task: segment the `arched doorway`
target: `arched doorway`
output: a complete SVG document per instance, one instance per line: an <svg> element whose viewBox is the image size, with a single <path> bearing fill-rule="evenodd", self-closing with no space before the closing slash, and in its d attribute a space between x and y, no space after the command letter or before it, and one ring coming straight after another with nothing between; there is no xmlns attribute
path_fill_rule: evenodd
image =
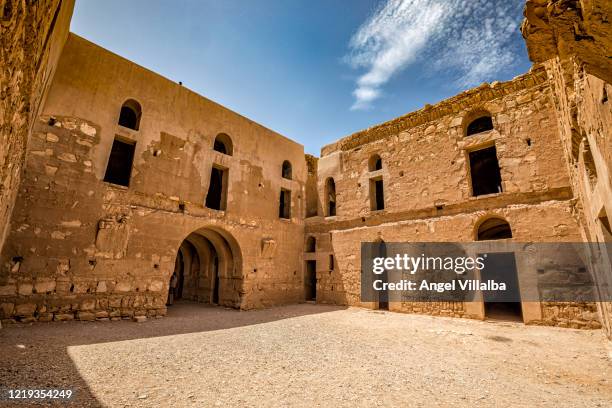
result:
<svg viewBox="0 0 612 408"><path fill-rule="evenodd" d="M493 280L506 283L507 291L503 293L492 291L483 291L483 297L485 317L500 320L523 321L522 312L522 305L520 299L520 291L515 256L513 252L495 252L486 254L485 266L480 273L481 281ZM497 217L487 218L477 225L476 232L477 241L487 241L512 239L512 231L509 223L504 219Z"/></svg>
<svg viewBox="0 0 612 408"><path fill-rule="evenodd" d="M182 299L204 303L235 307L240 307L240 295L242 283L242 274L240 250L238 245L231 235L221 229L203 228L188 235L182 242L177 251L174 271L169 280L169 290L168 303Z"/></svg>

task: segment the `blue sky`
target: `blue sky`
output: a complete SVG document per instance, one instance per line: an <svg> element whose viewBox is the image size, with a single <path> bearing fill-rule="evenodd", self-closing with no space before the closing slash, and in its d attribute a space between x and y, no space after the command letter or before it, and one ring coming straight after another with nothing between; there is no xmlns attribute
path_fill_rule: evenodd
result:
<svg viewBox="0 0 612 408"><path fill-rule="evenodd" d="M71 30L104 47L187 87L304 145L307 152L318 156L322 146L357 131L436 102L487 81L507 80L528 70L530 66L519 28L524 0L307 0L103 0L77 0Z"/></svg>

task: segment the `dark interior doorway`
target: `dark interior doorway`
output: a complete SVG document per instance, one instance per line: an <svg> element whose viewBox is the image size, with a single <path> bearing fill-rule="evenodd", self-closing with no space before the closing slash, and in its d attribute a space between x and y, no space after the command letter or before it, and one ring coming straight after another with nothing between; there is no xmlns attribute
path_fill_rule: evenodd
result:
<svg viewBox="0 0 612 408"><path fill-rule="evenodd" d="M206 230L201 233L192 233L182 242L177 253L174 270L169 282L168 306L179 299L234 307L239 298L233 271L237 266L230 243L220 233L210 230Z"/></svg>
<svg viewBox="0 0 612 408"><path fill-rule="evenodd" d="M182 255L180 250L175 261L175 267L173 275L171 278L169 290L169 296L167 304L172 305L176 301L182 298L182 292L183 280L182 280L184 265L184 260Z"/></svg>
<svg viewBox="0 0 612 408"><path fill-rule="evenodd" d="M523 321L520 291L516 266L516 262L514 253L487 253L484 263L484 267L481 271L481 282L486 282L491 279L499 283L504 282L506 285L506 291L482 291L486 318L494 319L498 320Z"/></svg>
<svg viewBox="0 0 612 408"><path fill-rule="evenodd" d="M308 260L306 263L306 267L304 279L304 283L305 301L316 301L316 287L317 283L316 276L316 261L312 260Z"/></svg>
<svg viewBox="0 0 612 408"><path fill-rule="evenodd" d="M389 297L388 290L384 289L386 290L383 290L379 291L379 296L378 309L381 310L389 310ZM388 283L388 273L385 269L381 275L379 275L380 279L384 285L385 284Z"/></svg>
<svg viewBox="0 0 612 408"><path fill-rule="evenodd" d="M184 264L183 259L181 254L179 254L180 259L181 261L180 265L180 269L178 270L177 281L176 295L175 300L179 300L182 299L183 295L184 277Z"/></svg>
<svg viewBox="0 0 612 408"><path fill-rule="evenodd" d="M389 293L387 289L378 291L378 310L389 310ZM374 252L376 257L387 257L387 251L385 241L380 240L376 243L378 244L375 248ZM383 284L388 283L388 271L385 269L379 276L379 278Z"/></svg>
<svg viewBox="0 0 612 408"><path fill-rule="evenodd" d="M469 153L470 172L472 185L472 191L474 196L498 193L502 192L502 185L501 174L496 152L495 146L490 147L475 151Z"/></svg>
<svg viewBox="0 0 612 408"><path fill-rule="evenodd" d="M216 254L213 258L212 267L213 280L212 297L212 304L219 304L220 277L219 276L219 260Z"/></svg>

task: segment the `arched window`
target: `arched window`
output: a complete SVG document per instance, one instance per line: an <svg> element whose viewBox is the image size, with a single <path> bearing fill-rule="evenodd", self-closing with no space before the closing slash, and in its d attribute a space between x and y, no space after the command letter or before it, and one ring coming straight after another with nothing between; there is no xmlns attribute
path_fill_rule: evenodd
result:
<svg viewBox="0 0 612 408"><path fill-rule="evenodd" d="M310 252L308 253L315 252L316 252L316 239L312 236L311 236L307 238L306 244L306 248L305 252Z"/></svg>
<svg viewBox="0 0 612 408"><path fill-rule="evenodd" d="M216 136L214 143L213 149L218 152L228 155L233 156L233 146L231 138L225 133L221 133Z"/></svg>
<svg viewBox="0 0 612 408"><path fill-rule="evenodd" d="M470 136L476 134L491 130L493 129L493 124L491 116L487 114L479 117L471 121L468 125L466 131L466 136Z"/></svg>
<svg viewBox="0 0 612 408"><path fill-rule="evenodd" d="M282 177L286 179L292 179L292 167L290 162L286 160L285 160L282 165Z"/></svg>
<svg viewBox="0 0 612 408"><path fill-rule="evenodd" d="M373 154L370 158L368 163L369 171L374 171L381 170L382 168L382 160L378 154Z"/></svg>
<svg viewBox="0 0 612 408"><path fill-rule="evenodd" d="M336 216L336 192L334 179L330 177L326 180L325 187L325 192L326 212L326 216Z"/></svg>
<svg viewBox="0 0 612 408"><path fill-rule="evenodd" d="M494 217L487 219L479 225L477 233L477 241L507 239L512 238L512 234L510 226L507 221L501 218Z"/></svg>
<svg viewBox="0 0 612 408"><path fill-rule="evenodd" d="M127 99L129 100L125 101L121 108L118 123L119 125L134 130L138 130L142 111L140 104L136 101L132 99Z"/></svg>

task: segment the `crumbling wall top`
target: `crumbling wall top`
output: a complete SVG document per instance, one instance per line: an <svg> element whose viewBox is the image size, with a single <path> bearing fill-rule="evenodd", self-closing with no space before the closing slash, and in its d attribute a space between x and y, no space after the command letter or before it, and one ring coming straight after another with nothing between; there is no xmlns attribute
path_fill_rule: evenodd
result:
<svg viewBox="0 0 612 408"><path fill-rule="evenodd" d="M510 81L502 82L484 83L478 87L463 92L455 96L442 101L434 105L427 105L423 108L383 123L352 134L333 143L325 146L321 150L321 157L326 156L337 151L347 151L363 145L429 122L437 120L447 115L471 109L488 101L503 97L503 96L547 82L547 75L543 66L537 64L528 73L518 76Z"/></svg>

